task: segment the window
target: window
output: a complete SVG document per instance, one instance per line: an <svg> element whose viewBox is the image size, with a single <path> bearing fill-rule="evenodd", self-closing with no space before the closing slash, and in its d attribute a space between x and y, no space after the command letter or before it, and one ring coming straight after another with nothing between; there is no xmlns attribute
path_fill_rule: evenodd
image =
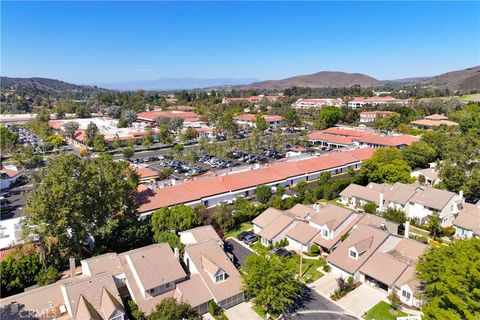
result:
<svg viewBox="0 0 480 320"><path fill-rule="evenodd" d="M329 231L327 230L323 230L322 233L324 237L328 237L329 235Z"/></svg>
<svg viewBox="0 0 480 320"><path fill-rule="evenodd" d="M222 274L219 274L215 276L215 282L219 282L224 280L224 273L220 273Z"/></svg>
<svg viewBox="0 0 480 320"><path fill-rule="evenodd" d="M118 313L117 315L111 317L109 320L123 320L124 318L124 313L120 313L122 312Z"/></svg>
<svg viewBox="0 0 480 320"><path fill-rule="evenodd" d="M411 295L410 294L410 293L404 290L402 290L402 295L405 299L406 297L406 300L410 300Z"/></svg>
<svg viewBox="0 0 480 320"><path fill-rule="evenodd" d="M166 283L165 286L165 288L168 288L172 285L170 283Z"/></svg>
<svg viewBox="0 0 480 320"><path fill-rule="evenodd" d="M349 250L349 253L350 257L355 258L356 260L357 256L357 252L353 250Z"/></svg>

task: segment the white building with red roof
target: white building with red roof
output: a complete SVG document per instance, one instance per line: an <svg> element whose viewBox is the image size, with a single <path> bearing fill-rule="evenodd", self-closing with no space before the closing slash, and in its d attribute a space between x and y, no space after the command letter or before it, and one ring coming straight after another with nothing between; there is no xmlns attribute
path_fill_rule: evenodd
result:
<svg viewBox="0 0 480 320"><path fill-rule="evenodd" d="M3 166L0 166L0 189L2 190L10 188L23 174L22 172L18 170L16 166L12 165L7 165Z"/></svg>
<svg viewBox="0 0 480 320"><path fill-rule="evenodd" d="M340 107L344 105L344 101L342 99L338 98L322 98L318 99L299 99L294 103L292 105L293 108L298 109L319 109L326 106L333 106Z"/></svg>
<svg viewBox="0 0 480 320"><path fill-rule="evenodd" d="M366 105L378 106L379 105L397 104L398 105L408 105L409 102L408 99L397 99L393 97L389 96L380 97L378 96L373 96L375 97L370 97L366 98L362 97L357 97L352 100L348 102L348 107L352 109L358 109Z"/></svg>
<svg viewBox="0 0 480 320"><path fill-rule="evenodd" d="M253 102L251 103L259 102L263 99L265 99L270 102L276 101L277 100L284 97L281 95L277 95L271 96L267 95L259 95L257 96L244 97L234 98L223 98L222 102L223 104L227 104L231 102Z"/></svg>
<svg viewBox="0 0 480 320"><path fill-rule="evenodd" d="M234 119L238 125L242 126L251 127L256 127L256 121L257 115L253 114L242 114L244 115L239 115L234 118ZM269 126L270 129L273 130L282 126L283 117L278 115L263 115L263 117Z"/></svg>
<svg viewBox="0 0 480 320"><path fill-rule="evenodd" d="M370 123L382 118L392 116L398 113L390 111L365 111L360 113L360 118L359 122L362 123Z"/></svg>

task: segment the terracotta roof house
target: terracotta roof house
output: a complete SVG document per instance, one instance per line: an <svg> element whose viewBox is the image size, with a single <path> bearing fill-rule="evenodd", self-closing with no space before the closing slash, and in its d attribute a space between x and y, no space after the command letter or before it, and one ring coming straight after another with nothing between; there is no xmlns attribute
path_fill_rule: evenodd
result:
<svg viewBox="0 0 480 320"><path fill-rule="evenodd" d="M16 166L11 165L7 165L3 166L0 165L0 189L2 190L10 188L23 174L23 172L19 171Z"/></svg>
<svg viewBox="0 0 480 320"><path fill-rule="evenodd" d="M227 309L244 301L244 296L242 288L242 279L239 272L222 249L218 245L216 241L212 240L187 246L184 255L184 263L187 267L192 277L198 275L217 304L223 308Z"/></svg>
<svg viewBox="0 0 480 320"><path fill-rule="evenodd" d="M384 117L387 117L398 114L398 113L390 111L362 111L364 112L360 112L360 118L359 122L362 123L370 123Z"/></svg>
<svg viewBox="0 0 480 320"><path fill-rule="evenodd" d="M140 182L145 182L153 180L156 180L158 177L158 172L148 167L135 167L134 170L138 173L140 180Z"/></svg>
<svg viewBox="0 0 480 320"><path fill-rule="evenodd" d="M357 109L362 107L365 105L373 105L373 106L390 104L405 105L406 105L410 102L406 99L397 99L393 97L389 96L379 97L381 96L374 96L366 98L362 97L356 97L352 100L348 102L348 107L352 109Z"/></svg>
<svg viewBox="0 0 480 320"><path fill-rule="evenodd" d="M205 226L201 226L191 229L179 232L180 242L186 246L212 240L217 242L219 246L223 248L224 243L223 241L215 230L210 224Z"/></svg>
<svg viewBox="0 0 480 320"><path fill-rule="evenodd" d="M53 284L29 290L19 294L4 298L0 302L2 318L7 320L14 319L100 319L102 320L123 319L127 316L118 290L113 275L106 273L91 277L83 276L72 278L63 279Z"/></svg>
<svg viewBox="0 0 480 320"><path fill-rule="evenodd" d="M256 127L256 119L257 115L253 114L242 114L244 115L239 115L235 117L234 118L238 125L243 126L252 127ZM263 117L267 123L270 129L274 130L275 129L281 126L283 119L283 117L278 115L263 115Z"/></svg>
<svg viewBox="0 0 480 320"><path fill-rule="evenodd" d="M205 177L168 187L153 189L139 187L139 193L138 202L140 203L139 212L141 216L145 216L162 207L180 204L193 205L202 204L209 208L224 201L233 200L238 197L247 197L253 194L256 187L263 184L273 187L281 185L290 186L302 181L317 179L323 171L333 174L347 172L349 168L358 169L361 165L362 161L370 157L373 153L373 149L367 148L333 153L325 156L273 164L262 168L218 176Z"/></svg>
<svg viewBox="0 0 480 320"><path fill-rule="evenodd" d="M455 236L459 238L470 238L475 237L480 238L480 200L477 204L473 204L465 203L462 209L456 218L453 224L456 230Z"/></svg>
<svg viewBox="0 0 480 320"><path fill-rule="evenodd" d="M340 98L336 99L332 98L312 99L303 99L299 98L296 102L292 104L292 107L298 109L311 109L309 108L319 109L325 106L335 106L339 107L343 105L344 105L344 101Z"/></svg>
<svg viewBox="0 0 480 320"><path fill-rule="evenodd" d="M348 237L328 256L327 261L331 267L333 272L338 275L345 278L352 276L356 281L360 280L360 275L359 270L362 266L373 254L384 241L388 238L389 234L382 230L369 226L360 224L353 228Z"/></svg>
<svg viewBox="0 0 480 320"><path fill-rule="evenodd" d="M415 127L420 128L424 128L428 129L437 128L441 126L458 126L458 123L453 121L448 120L448 117L447 117L442 114L435 114L433 115L427 116L422 119L412 121L411 124Z"/></svg>

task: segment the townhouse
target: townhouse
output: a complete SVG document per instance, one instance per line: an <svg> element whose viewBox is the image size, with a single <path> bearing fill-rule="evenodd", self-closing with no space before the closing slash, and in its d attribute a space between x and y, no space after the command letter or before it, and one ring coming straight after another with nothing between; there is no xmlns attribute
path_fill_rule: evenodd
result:
<svg viewBox="0 0 480 320"><path fill-rule="evenodd" d="M178 249L172 250L169 245L164 243L151 245L119 254L109 253L82 260L80 273L76 273L74 263L71 262L71 271L70 276L50 285L33 289L1 300L0 304L2 315L6 319L33 318L58 319L89 319L122 320L127 318L122 299L131 299L137 304L141 312L148 316L163 299L174 298L178 301L188 303L201 314L208 312L208 304L212 299L225 309L244 301L241 277L238 271L220 246L217 240L208 229L190 231L194 234L203 234L202 240L188 245L185 250L184 261L186 269L182 267Z"/></svg>
<svg viewBox="0 0 480 320"><path fill-rule="evenodd" d="M372 132L350 129L333 127L317 132L310 133L307 137L309 141L312 145L331 149L347 148L346 149L362 146L370 147L373 148L388 147L400 148L405 147L419 140L419 137L401 134L387 135L383 135Z"/></svg>
<svg viewBox="0 0 480 320"><path fill-rule="evenodd" d="M256 127L256 121L257 115L253 114L242 114L244 115L239 115L234 117L234 119L239 126L248 127ZM283 117L278 115L263 115L262 117L264 118L268 125L270 130L274 130L281 127L282 125Z"/></svg>
<svg viewBox="0 0 480 320"><path fill-rule="evenodd" d="M406 105L409 103L408 99L397 99L393 97L389 96L379 97L380 96L375 96L373 97L366 98L362 97L357 97L352 100L348 102L348 107L352 109L358 109L366 105L370 105L374 106L383 105L393 104L402 105Z"/></svg>
<svg viewBox="0 0 480 320"><path fill-rule="evenodd" d="M422 185L397 183L393 185L387 184L379 184L371 183L366 186L362 186L351 184L340 193L340 201L342 204L354 207L362 207L368 203L376 203L379 213L390 207L404 211L409 219L413 219L420 224L424 224L428 221L428 217L435 212L439 214L442 227L451 226L455 218L463 207L464 203L463 192L459 194Z"/></svg>
<svg viewBox="0 0 480 320"><path fill-rule="evenodd" d="M223 104L227 104L233 102L253 102L251 103L259 102L263 99L265 99L269 102L272 102L277 100L283 98L283 95L260 95L256 96L245 97L235 98L223 98L222 101Z"/></svg>
<svg viewBox="0 0 480 320"><path fill-rule="evenodd" d="M343 100L339 98L335 99L333 98L311 99L303 99L299 98L296 102L292 104L292 107L296 109L321 109L322 107L329 106L333 106L340 107L345 104Z"/></svg>
<svg viewBox="0 0 480 320"><path fill-rule="evenodd" d="M420 184L424 184L429 186L433 186L441 182L441 179L439 178L438 171L435 167L431 167L429 168L416 170L411 173L411 176L415 178Z"/></svg>
<svg viewBox="0 0 480 320"><path fill-rule="evenodd" d="M480 200L475 204L465 203L462 209L454 220L453 225L455 228L455 237L463 239L466 239L474 237L480 238Z"/></svg>
<svg viewBox="0 0 480 320"><path fill-rule="evenodd" d="M458 123L453 121L448 120L448 117L447 117L442 114L432 114L434 115L427 116L422 119L412 121L410 124L414 127L422 129L434 129L438 128L442 126L452 127L453 126L458 126Z"/></svg>
<svg viewBox="0 0 480 320"><path fill-rule="evenodd" d="M392 116L397 114L396 112L386 111L362 111L364 112L360 112L360 117L359 122L362 123L370 123L374 122L379 119L386 117Z"/></svg>
<svg viewBox="0 0 480 320"><path fill-rule="evenodd" d="M140 205L138 210L141 218L162 207L183 204L191 206L200 205L211 207L226 201L231 201L239 197L248 197L254 194L255 188L260 185L266 185L270 187L291 186L301 181L311 181L318 178L322 172L328 172L333 175L346 172L351 168L355 170L360 168L362 161L370 157L373 153L373 149L366 148L340 152L336 152L320 157L276 163L266 167L217 176L200 178L172 186L153 189L140 185L138 201Z"/></svg>

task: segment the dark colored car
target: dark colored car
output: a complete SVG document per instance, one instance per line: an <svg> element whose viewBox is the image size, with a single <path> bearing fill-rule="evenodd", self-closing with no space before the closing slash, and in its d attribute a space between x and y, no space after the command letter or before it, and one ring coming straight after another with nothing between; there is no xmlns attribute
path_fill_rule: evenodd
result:
<svg viewBox="0 0 480 320"><path fill-rule="evenodd" d="M243 231L237 235L237 239L243 241L246 236L251 235L253 234L249 231Z"/></svg>
<svg viewBox="0 0 480 320"><path fill-rule="evenodd" d="M228 242L224 242L224 251L228 252L232 252L233 250L234 249L232 244Z"/></svg>
<svg viewBox="0 0 480 320"><path fill-rule="evenodd" d="M281 257L288 257L288 258L292 257L292 253L284 248L274 248L270 251L273 253Z"/></svg>
<svg viewBox="0 0 480 320"><path fill-rule="evenodd" d="M250 245L257 241L258 240L256 235L252 234L251 234L244 237L243 242L248 245Z"/></svg>

